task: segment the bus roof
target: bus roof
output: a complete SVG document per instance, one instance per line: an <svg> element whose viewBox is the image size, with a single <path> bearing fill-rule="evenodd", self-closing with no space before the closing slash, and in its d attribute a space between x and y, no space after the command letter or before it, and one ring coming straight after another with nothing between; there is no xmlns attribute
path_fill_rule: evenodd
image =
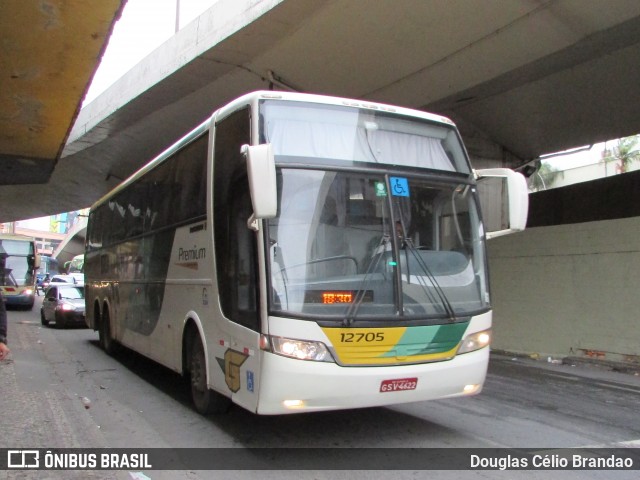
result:
<svg viewBox="0 0 640 480"><path fill-rule="evenodd" d="M217 110L212 116L216 116L219 113L225 114L243 106L249 104L262 100L272 99L288 101L313 103L369 109L376 111L388 112L427 120L438 123L446 124L450 126L455 126L455 122L444 116L435 114L420 110L387 104L369 101L362 99L351 99L347 98L306 93L281 91L266 91L262 90L252 92L244 95L234 100Z"/></svg>
<svg viewBox="0 0 640 480"><path fill-rule="evenodd" d="M144 174L152 169L170 155L207 131L212 121L221 116L223 117L234 111L249 105L255 105L258 101L271 99L298 102L316 103L326 105L332 105L366 109L416 118L455 127L455 123L447 117L419 110L358 99L353 99L315 94L272 90L258 90L241 96L212 112L211 116L195 128L187 133L162 152L145 164L121 183L93 204L91 210L102 204Z"/></svg>

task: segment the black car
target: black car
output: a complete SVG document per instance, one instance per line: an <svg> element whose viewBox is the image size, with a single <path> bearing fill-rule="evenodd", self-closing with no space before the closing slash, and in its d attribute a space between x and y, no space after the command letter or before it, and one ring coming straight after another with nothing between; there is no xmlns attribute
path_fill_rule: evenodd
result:
<svg viewBox="0 0 640 480"><path fill-rule="evenodd" d="M55 322L56 327L63 328L71 325L86 326L85 319L85 296L84 287L71 284L58 284L49 287L46 291L41 308L41 321L42 325L47 326L51 321Z"/></svg>

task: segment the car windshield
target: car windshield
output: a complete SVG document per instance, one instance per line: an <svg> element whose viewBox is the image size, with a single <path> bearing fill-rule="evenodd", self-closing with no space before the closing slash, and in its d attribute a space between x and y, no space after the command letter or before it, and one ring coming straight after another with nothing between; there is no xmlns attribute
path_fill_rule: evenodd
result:
<svg viewBox="0 0 640 480"><path fill-rule="evenodd" d="M443 182L419 176L396 176L372 173L353 173L306 169L283 168L278 171L280 190L278 216L268 221L268 232L271 290L270 307L272 312L282 312L303 318L308 316L351 320L416 319L455 319L488 308L488 290L482 243L483 239L473 187L457 181Z"/></svg>
<svg viewBox="0 0 640 480"><path fill-rule="evenodd" d="M66 288L62 287L59 290L59 295L61 299L81 299L85 298L84 295L84 289L80 287L70 287Z"/></svg>

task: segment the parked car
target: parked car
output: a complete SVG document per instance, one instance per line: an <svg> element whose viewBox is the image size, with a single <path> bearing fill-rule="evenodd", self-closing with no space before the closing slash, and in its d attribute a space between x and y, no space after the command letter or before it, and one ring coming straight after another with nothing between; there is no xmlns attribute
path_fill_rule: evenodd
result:
<svg viewBox="0 0 640 480"><path fill-rule="evenodd" d="M86 326L85 319L85 297L84 286L80 286L61 282L54 282L47 290L44 297L41 309L41 322L43 326L48 326L50 322L55 322L57 328L63 328L72 325Z"/></svg>
<svg viewBox="0 0 640 480"><path fill-rule="evenodd" d="M67 275L73 278L75 284L82 285L84 285L84 274L79 272L72 272L74 273L70 273Z"/></svg>

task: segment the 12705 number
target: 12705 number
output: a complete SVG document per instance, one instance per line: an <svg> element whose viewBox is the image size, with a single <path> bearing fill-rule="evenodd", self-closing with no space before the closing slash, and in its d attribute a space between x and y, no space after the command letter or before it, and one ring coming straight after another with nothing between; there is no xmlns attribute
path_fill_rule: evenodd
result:
<svg viewBox="0 0 640 480"><path fill-rule="evenodd" d="M384 333L380 332L360 332L356 333L341 333L340 337L340 341L343 343L374 342L380 342L384 341Z"/></svg>

